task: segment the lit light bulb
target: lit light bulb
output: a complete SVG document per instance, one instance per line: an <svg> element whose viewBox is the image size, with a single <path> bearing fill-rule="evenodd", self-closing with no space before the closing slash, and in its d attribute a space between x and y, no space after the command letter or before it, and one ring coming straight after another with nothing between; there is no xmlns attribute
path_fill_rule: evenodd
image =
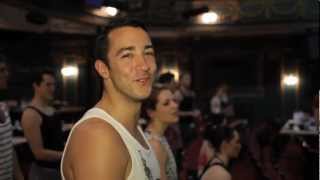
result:
<svg viewBox="0 0 320 180"><path fill-rule="evenodd" d="M77 66L66 66L61 69L61 74L65 77L74 77L78 76L79 72L79 70Z"/></svg>
<svg viewBox="0 0 320 180"><path fill-rule="evenodd" d="M118 13L118 9L114 7L108 6L103 6L97 9L95 9L91 12L94 14L101 17L113 17L117 15Z"/></svg>
<svg viewBox="0 0 320 180"><path fill-rule="evenodd" d="M283 83L288 86L295 86L297 85L299 81L299 77L295 75L291 74L287 75L285 75L283 79Z"/></svg>
<svg viewBox="0 0 320 180"><path fill-rule="evenodd" d="M210 12L203 13L200 18L201 18L201 22L205 24L213 24L217 22L219 16L218 15L218 14L212 11L208 11Z"/></svg>

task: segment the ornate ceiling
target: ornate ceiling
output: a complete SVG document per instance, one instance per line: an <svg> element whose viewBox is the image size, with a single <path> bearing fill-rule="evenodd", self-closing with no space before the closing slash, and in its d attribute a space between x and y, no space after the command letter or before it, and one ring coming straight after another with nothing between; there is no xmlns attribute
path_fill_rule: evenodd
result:
<svg viewBox="0 0 320 180"><path fill-rule="evenodd" d="M120 16L127 16L139 18L148 24L151 28L151 32L154 36L163 37L199 36L199 35L212 36L223 36L260 35L278 33L303 33L306 31L318 31L319 25L319 2L315 0L213 0L129 0L106 0L105 4L110 4L121 8ZM87 11L88 7L94 3L101 5L103 0L71 0L67 1L61 0L3 0L0 4L0 28L26 31L43 32L56 32L82 34L94 34L97 26L108 23L109 19L95 16ZM196 16L204 11L208 10L216 12L219 16L217 23L213 25L203 25L196 22Z"/></svg>

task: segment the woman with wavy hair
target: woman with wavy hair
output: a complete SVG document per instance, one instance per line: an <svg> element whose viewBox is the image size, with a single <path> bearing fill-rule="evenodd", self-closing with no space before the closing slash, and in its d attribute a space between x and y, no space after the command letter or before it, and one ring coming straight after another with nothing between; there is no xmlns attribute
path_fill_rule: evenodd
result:
<svg viewBox="0 0 320 180"><path fill-rule="evenodd" d="M147 100L143 103L142 108L142 116L148 119L148 123L145 129L145 134L151 145L155 153L159 163L160 167L161 180L178 180L177 169L175 159L167 140L164 135L165 132L169 125L173 124L178 122L178 106L174 98L173 94L168 87L158 86L160 87L154 87L151 94Z"/></svg>

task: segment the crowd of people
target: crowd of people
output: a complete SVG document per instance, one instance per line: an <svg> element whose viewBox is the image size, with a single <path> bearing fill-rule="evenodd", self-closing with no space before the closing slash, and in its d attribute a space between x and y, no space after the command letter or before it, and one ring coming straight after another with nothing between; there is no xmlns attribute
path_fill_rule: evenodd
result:
<svg viewBox="0 0 320 180"><path fill-rule="evenodd" d="M22 128L31 152L32 160L28 173L23 178L14 150L12 139L12 127L8 114L10 98L2 96L7 86L6 81L9 73L3 56L0 60L0 89L1 93L0 106L0 180L8 179L51 180L84 180L91 179L100 180L104 179L151 180L169 180L186 179L211 180L215 179L224 180L232 180L232 174L229 169L230 161L238 157L241 149L241 133L236 128L241 122L234 121L235 111L229 92L229 87L226 83L219 84L209 99L209 112L205 113L196 107L195 102L198 96L192 88L192 80L190 72L181 73L178 84L170 72L158 75L155 51L147 30L144 25L137 21L130 19L115 19L108 24L103 31L98 34L96 41L96 54L94 66L102 84L103 90L101 97L94 107L88 110L83 116L72 128L67 139L63 139L62 122L56 117L56 110L51 104L54 98L55 84L55 75L50 71L45 70L35 73L32 84L34 95L29 104L24 108L21 119ZM185 171L186 151L199 136L203 140L198 148L200 152L195 154L197 168L190 171Z"/></svg>

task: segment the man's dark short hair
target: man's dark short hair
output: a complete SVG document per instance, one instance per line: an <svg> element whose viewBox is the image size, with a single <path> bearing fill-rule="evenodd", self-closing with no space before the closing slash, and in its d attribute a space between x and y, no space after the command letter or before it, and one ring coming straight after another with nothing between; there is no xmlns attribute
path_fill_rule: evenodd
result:
<svg viewBox="0 0 320 180"><path fill-rule="evenodd" d="M108 36L112 30L113 31L115 29L127 26L133 27L137 27L141 28L147 32L147 30L144 24L141 22L135 19L125 18L119 18L109 21L111 22L107 25L99 32L98 33L95 44L95 60L99 59L105 61L108 66L108 61L107 56L109 48L109 43Z"/></svg>
<svg viewBox="0 0 320 180"><path fill-rule="evenodd" d="M34 83L38 85L40 85L43 80L43 75L49 75L53 77L55 77L55 73L52 71L48 69L44 69L46 70L42 70L35 72L32 80L32 84Z"/></svg>

